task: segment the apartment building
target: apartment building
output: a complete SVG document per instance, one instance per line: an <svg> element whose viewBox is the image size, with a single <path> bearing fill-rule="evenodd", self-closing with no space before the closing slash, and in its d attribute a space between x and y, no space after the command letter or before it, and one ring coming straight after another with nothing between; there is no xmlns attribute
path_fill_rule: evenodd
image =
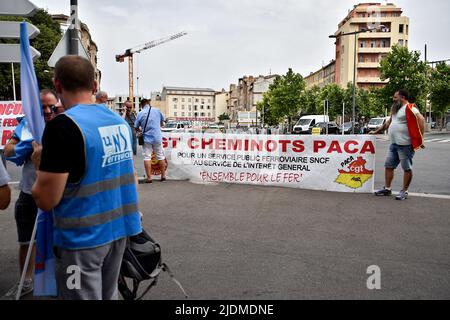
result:
<svg viewBox="0 0 450 320"><path fill-rule="evenodd" d="M215 90L207 88L170 87L163 87L160 99L166 102L166 115L169 120L187 120L209 122L214 122L216 118Z"/></svg>
<svg viewBox="0 0 450 320"><path fill-rule="evenodd" d="M380 79L379 64L382 58L390 52L393 45L408 46L409 30L409 18L402 15L402 9L391 3L384 4L376 3L360 3L354 7L338 25L338 29L335 33L336 38L335 47L336 54L335 59L335 82L344 87L346 86L348 82L353 82L355 51L355 39L356 41L356 82L357 86L362 88L377 87L383 86L385 82ZM340 34L364 30L373 30L373 31L360 33L355 36L351 35L347 36L339 36Z"/></svg>

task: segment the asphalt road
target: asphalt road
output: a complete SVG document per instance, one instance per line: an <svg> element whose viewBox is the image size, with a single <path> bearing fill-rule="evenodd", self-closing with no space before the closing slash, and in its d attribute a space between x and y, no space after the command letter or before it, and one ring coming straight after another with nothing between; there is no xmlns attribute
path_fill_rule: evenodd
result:
<svg viewBox="0 0 450 320"><path fill-rule="evenodd" d="M313 191L294 189L222 184L216 185L201 185L178 181L156 182L150 185L139 185L140 208L144 215L144 226L162 245L163 257L193 299L450 299L450 258L448 254L450 247L450 200L412 197L404 202L367 195ZM12 207L0 215L0 294L5 292L17 281L15 224ZM164 273L155 289L147 295L147 299L183 299L182 293ZM381 270L381 290L366 289L367 267L377 265ZM15 189L13 197L18 197Z"/></svg>

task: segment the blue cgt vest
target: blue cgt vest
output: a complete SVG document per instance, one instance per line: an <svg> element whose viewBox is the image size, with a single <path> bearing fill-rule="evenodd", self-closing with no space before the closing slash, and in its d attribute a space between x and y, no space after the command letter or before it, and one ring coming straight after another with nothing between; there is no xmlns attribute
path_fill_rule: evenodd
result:
<svg viewBox="0 0 450 320"><path fill-rule="evenodd" d="M131 131L127 123L117 115L102 105L76 105L64 113L78 125L83 135L85 147L86 165L85 173L80 182L73 184L67 184L62 200L54 209L54 245L66 249L86 249L105 245L119 239L141 233L141 223L137 205L138 198L135 180L132 154Z"/></svg>

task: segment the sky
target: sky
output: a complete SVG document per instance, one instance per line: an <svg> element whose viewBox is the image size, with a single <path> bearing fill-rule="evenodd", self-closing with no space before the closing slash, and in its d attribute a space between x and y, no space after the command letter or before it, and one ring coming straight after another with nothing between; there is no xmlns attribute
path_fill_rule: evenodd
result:
<svg viewBox="0 0 450 320"><path fill-rule="evenodd" d="M154 91L161 91L163 86L177 86L211 88L219 91L223 88L229 91L229 86L245 75L285 74L289 68L305 76L334 59L334 41L327 36L337 31L337 25L358 2L349 0L138 0L118 1L114 0L78 0L79 19L88 25L92 38L98 47L98 67L102 72L101 89L107 91L110 96L128 93L128 63L117 63L114 56L144 43L186 30L188 35L135 55L135 93L147 96ZM423 52L425 43L428 47L428 61L450 59L450 22L448 15L450 8L450 0L397 0L392 2L403 9L403 15L410 17L409 49ZM70 14L70 0L31 0L35 5L53 13Z"/></svg>

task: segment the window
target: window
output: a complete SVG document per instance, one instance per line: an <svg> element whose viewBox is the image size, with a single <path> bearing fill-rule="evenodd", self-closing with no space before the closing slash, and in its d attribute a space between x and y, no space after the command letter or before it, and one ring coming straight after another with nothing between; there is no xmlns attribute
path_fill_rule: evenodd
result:
<svg viewBox="0 0 450 320"><path fill-rule="evenodd" d="M199 102L199 99L197 98L196 97L195 102Z"/></svg>
<svg viewBox="0 0 450 320"><path fill-rule="evenodd" d="M186 109L185 108L185 105L182 105L182 110Z"/></svg>
<svg viewBox="0 0 450 320"><path fill-rule="evenodd" d="M197 105L194 105L194 110L197 110Z"/></svg>
<svg viewBox="0 0 450 320"><path fill-rule="evenodd" d="M404 43L403 39L399 39L398 42L399 45L402 46L404 45Z"/></svg>
<svg viewBox="0 0 450 320"><path fill-rule="evenodd" d="M210 110L210 106L208 104L207 109Z"/></svg>
<svg viewBox="0 0 450 320"><path fill-rule="evenodd" d="M180 99L183 101L181 102L185 102L185 98Z"/></svg>
<svg viewBox="0 0 450 320"><path fill-rule="evenodd" d="M203 113L202 111L201 116L204 117L205 115L204 111Z"/></svg>
<svg viewBox="0 0 450 320"><path fill-rule="evenodd" d="M191 111L191 105L189 105L189 111Z"/></svg>
<svg viewBox="0 0 450 320"><path fill-rule="evenodd" d="M174 112L174 116L176 117L177 116L177 112Z"/></svg>
<svg viewBox="0 0 450 320"><path fill-rule="evenodd" d="M381 43L381 47L383 48L387 47L386 44L386 40L382 40Z"/></svg>
<svg viewBox="0 0 450 320"><path fill-rule="evenodd" d="M172 100L173 102L177 102L177 98L173 98Z"/></svg>
<svg viewBox="0 0 450 320"><path fill-rule="evenodd" d="M374 48L375 46L375 41L371 41L371 48Z"/></svg>
<svg viewBox="0 0 450 320"><path fill-rule="evenodd" d="M408 35L409 31L409 25L406 25L406 35Z"/></svg>
<svg viewBox="0 0 450 320"><path fill-rule="evenodd" d="M203 110L204 108L204 106L202 104L200 108Z"/></svg>
<svg viewBox="0 0 450 320"><path fill-rule="evenodd" d="M208 113L208 117L212 116L211 115L211 113Z"/></svg>
<svg viewBox="0 0 450 320"><path fill-rule="evenodd" d="M192 115L191 111L190 113L189 111L188 116L191 117Z"/></svg>
<svg viewBox="0 0 450 320"><path fill-rule="evenodd" d="M405 46L408 47L408 40L405 40Z"/></svg>
<svg viewBox="0 0 450 320"><path fill-rule="evenodd" d="M191 102L191 98L190 99L189 97L188 102Z"/></svg>
<svg viewBox="0 0 450 320"><path fill-rule="evenodd" d="M399 33L403 33L404 31L404 24L399 24Z"/></svg>
<svg viewBox="0 0 450 320"><path fill-rule="evenodd" d="M172 107L175 109L177 109L177 105L176 104Z"/></svg>
<svg viewBox="0 0 450 320"><path fill-rule="evenodd" d="M212 102L211 101L211 99L208 99L208 103Z"/></svg>
<svg viewBox="0 0 450 320"><path fill-rule="evenodd" d="M365 41L361 41L360 44L360 48L364 48L365 46Z"/></svg>
<svg viewBox="0 0 450 320"><path fill-rule="evenodd" d="M182 116L184 117L185 116L185 112L182 112Z"/></svg>

